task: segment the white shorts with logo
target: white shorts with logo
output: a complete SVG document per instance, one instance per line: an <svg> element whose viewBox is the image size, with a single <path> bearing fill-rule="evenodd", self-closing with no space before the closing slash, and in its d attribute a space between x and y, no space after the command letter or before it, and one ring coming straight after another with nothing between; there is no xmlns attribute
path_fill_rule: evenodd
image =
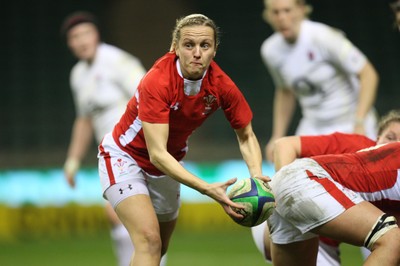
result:
<svg viewBox="0 0 400 266"><path fill-rule="evenodd" d="M153 206L159 221L164 222L176 219L178 215L180 204L180 183L170 177L165 175L159 176L151 175L143 171L132 157L120 149L113 139L111 134L107 134L102 141L100 151L98 155L99 162L98 166L100 179L103 192L103 197L108 200L115 209L118 204L125 199L131 196L142 194L149 195L152 201Z"/></svg>
<svg viewBox="0 0 400 266"><path fill-rule="evenodd" d="M272 241L277 244L287 244L312 238L318 236L310 232L313 229L332 220L349 208L363 201L360 195L336 182L332 178L316 161L308 158L296 159L293 163L282 168L272 179L270 185L275 194L276 208L274 212L268 220L268 225L270 229Z"/></svg>

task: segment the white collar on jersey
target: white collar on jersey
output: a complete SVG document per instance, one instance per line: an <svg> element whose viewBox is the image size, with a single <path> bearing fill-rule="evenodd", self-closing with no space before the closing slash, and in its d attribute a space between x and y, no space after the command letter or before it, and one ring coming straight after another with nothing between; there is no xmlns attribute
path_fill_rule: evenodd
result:
<svg viewBox="0 0 400 266"><path fill-rule="evenodd" d="M203 79L206 74L207 71L204 73L202 78L198 80L191 80L183 78L183 77L180 66L179 59L176 61L176 65L178 73L184 80L184 89L185 95L192 96L198 94L200 90L202 82Z"/></svg>

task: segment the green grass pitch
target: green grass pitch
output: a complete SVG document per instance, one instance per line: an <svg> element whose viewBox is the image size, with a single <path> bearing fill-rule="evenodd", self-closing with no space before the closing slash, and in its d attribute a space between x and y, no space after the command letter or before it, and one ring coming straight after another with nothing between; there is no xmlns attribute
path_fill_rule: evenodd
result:
<svg viewBox="0 0 400 266"><path fill-rule="evenodd" d="M111 241L107 231L102 234L73 237L69 237L46 239L27 239L3 242L0 239L0 265L5 266L68 266L72 265L77 266L111 266L116 265L112 250ZM264 263L253 242L249 228L239 228L233 231L199 231L181 230L177 229L172 239L168 256L168 266L226 266L264 266L269 264ZM343 266L354 266L361 265L361 256L358 248L346 245L342 245Z"/></svg>

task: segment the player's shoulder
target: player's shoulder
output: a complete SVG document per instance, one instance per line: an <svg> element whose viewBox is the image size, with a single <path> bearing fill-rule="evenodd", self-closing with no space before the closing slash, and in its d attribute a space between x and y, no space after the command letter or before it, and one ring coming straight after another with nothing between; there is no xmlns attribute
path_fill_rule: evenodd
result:
<svg viewBox="0 0 400 266"><path fill-rule="evenodd" d="M85 70L88 69L88 65L85 61L81 60L75 63L75 64L72 68L70 72L70 76L72 80L76 79L77 78L81 75L85 75Z"/></svg>
<svg viewBox="0 0 400 266"><path fill-rule="evenodd" d="M268 58L272 57L278 53L281 49L281 48L285 46L285 41L281 34L277 33L273 33L273 34L263 41L262 45L261 46L261 53L264 57Z"/></svg>
<svg viewBox="0 0 400 266"><path fill-rule="evenodd" d="M309 36L311 40L317 43L324 44L330 44L334 43L336 39L341 39L345 38L345 33L339 29L323 23L314 21L307 20L303 22L305 33L305 34Z"/></svg>
<svg viewBox="0 0 400 266"><path fill-rule="evenodd" d="M101 43L98 48L99 57L100 57L102 61L104 60L111 63L117 63L123 61L130 61L139 62L139 59L128 52L116 46L104 43Z"/></svg>
<svg viewBox="0 0 400 266"><path fill-rule="evenodd" d="M174 68L176 67L176 63L177 57L174 53L170 52L168 52L157 60L155 62L151 68L148 74L151 75L169 75Z"/></svg>
<svg viewBox="0 0 400 266"><path fill-rule="evenodd" d="M115 46L108 44L104 43L100 43L98 47L98 50L97 50L100 56L109 58L111 59L116 57L116 56L118 57L125 53L123 50Z"/></svg>
<svg viewBox="0 0 400 266"><path fill-rule="evenodd" d="M371 139L368 137L364 135L352 133L335 132L331 134L331 135L339 141L345 141L353 143L356 143L365 146L371 146L376 144L376 141Z"/></svg>
<svg viewBox="0 0 400 266"><path fill-rule="evenodd" d="M225 71L219 66L217 62L213 60L210 65L209 69L207 71L206 79L210 84L220 88L231 88L235 86L235 85L233 81Z"/></svg>
<svg viewBox="0 0 400 266"><path fill-rule="evenodd" d="M143 78L142 83L145 84L152 84L152 85L156 84L167 85L174 80L177 73L175 73L176 63L177 58L175 54L169 52L158 59L153 65Z"/></svg>
<svg viewBox="0 0 400 266"><path fill-rule="evenodd" d="M334 132L329 135L337 136L338 138L345 137L359 138L364 139L369 139L369 140L371 139L367 137L367 136L359 134L353 133L349 133L337 131Z"/></svg>

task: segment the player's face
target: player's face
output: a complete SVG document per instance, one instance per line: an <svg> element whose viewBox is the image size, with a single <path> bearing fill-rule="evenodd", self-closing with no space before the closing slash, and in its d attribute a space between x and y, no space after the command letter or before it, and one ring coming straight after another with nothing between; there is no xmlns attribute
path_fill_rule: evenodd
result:
<svg viewBox="0 0 400 266"><path fill-rule="evenodd" d="M391 122L387 128L383 131L382 132L380 136L378 137L377 144L383 144L393 142L400 141L400 123L398 122Z"/></svg>
<svg viewBox="0 0 400 266"><path fill-rule="evenodd" d="M94 59L99 41L99 34L97 28L91 23L82 23L75 26L68 31L67 36L67 43L72 52L78 59L83 60L91 61Z"/></svg>
<svg viewBox="0 0 400 266"><path fill-rule="evenodd" d="M296 3L295 0L264 0L265 7L267 10L267 15L268 21L272 28L277 32L281 33L284 38L289 42L295 42L297 38L300 28L300 24L304 17L304 8Z"/></svg>
<svg viewBox="0 0 400 266"><path fill-rule="evenodd" d="M211 27L205 26L199 26L187 26L182 28L180 32L180 38L177 46L175 50L176 54L179 58L181 70L184 78L192 80L197 80L202 78L209 66L216 53L216 45L214 35L214 31Z"/></svg>

